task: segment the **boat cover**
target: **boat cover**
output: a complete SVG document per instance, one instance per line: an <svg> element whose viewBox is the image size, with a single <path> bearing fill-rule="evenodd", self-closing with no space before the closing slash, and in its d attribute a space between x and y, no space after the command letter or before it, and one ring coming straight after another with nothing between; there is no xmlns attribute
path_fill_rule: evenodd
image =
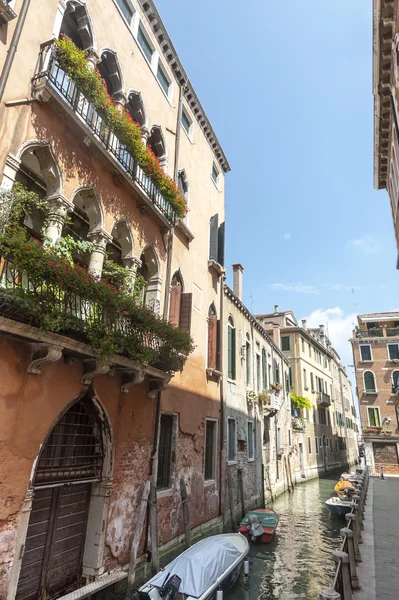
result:
<svg viewBox="0 0 399 600"><path fill-rule="evenodd" d="M232 564L241 554L237 548L223 536L212 536L198 542L172 561L165 569L153 577L148 583L159 588L163 586L167 579L174 574L178 575L182 581L179 592L192 597L198 598L209 588L213 585L216 581Z"/></svg>

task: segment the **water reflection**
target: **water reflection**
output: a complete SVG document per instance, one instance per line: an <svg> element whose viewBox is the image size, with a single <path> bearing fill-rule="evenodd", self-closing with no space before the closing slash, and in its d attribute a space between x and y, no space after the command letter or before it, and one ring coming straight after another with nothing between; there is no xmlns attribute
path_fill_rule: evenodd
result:
<svg viewBox="0 0 399 600"><path fill-rule="evenodd" d="M226 597L227 600L267 600L271 599L286 600L301 599L317 600L322 589L331 585L334 571L334 565L330 555L337 549L340 543L339 529L345 526L345 522L329 513L323 502L335 494L333 488L340 474L338 474L297 486L292 494L286 493L274 501L273 508L281 515L276 538L270 545L252 545L249 556L250 572L248 583L242 578Z"/></svg>

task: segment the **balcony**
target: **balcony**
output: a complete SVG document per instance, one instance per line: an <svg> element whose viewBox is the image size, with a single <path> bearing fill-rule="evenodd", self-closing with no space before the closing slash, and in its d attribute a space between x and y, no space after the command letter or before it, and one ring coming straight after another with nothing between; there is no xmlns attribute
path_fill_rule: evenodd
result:
<svg viewBox="0 0 399 600"><path fill-rule="evenodd" d="M326 408L330 406L331 404L331 400L330 395L327 394L323 392L318 392L317 395L317 406Z"/></svg>
<svg viewBox="0 0 399 600"><path fill-rule="evenodd" d="M75 354L97 358L112 367L120 365L135 370L135 365L142 371L157 378L157 372L172 373L181 369L191 346L188 335L159 318L127 295L122 296L115 288L95 279L82 268L72 266L35 242L26 242L19 249L19 263L14 262L6 255L0 255L0 317L7 317L7 323L2 319L1 329L28 338L51 340L60 347L74 350Z"/></svg>
<svg viewBox="0 0 399 600"><path fill-rule="evenodd" d="M6 0L0 0L0 25L6 24L15 18L16 18L17 15Z"/></svg>
<svg viewBox="0 0 399 600"><path fill-rule="evenodd" d="M174 208L167 202L159 190L145 173L133 156L128 152L115 134L109 131L108 123L103 114L91 103L77 86L62 69L57 61L54 42L47 42L41 45L37 70L32 80L34 95L42 101L51 101L68 116L75 125L80 129L82 140L89 149L93 144L110 166L115 176L115 181L119 183L123 182L129 187L134 189L140 199L139 206L142 211L150 210L165 224L169 227L174 225L176 216Z"/></svg>
<svg viewBox="0 0 399 600"><path fill-rule="evenodd" d="M380 439L384 439L391 438L393 434L396 439L397 435L392 430L386 429L381 428L383 427L377 426L371 426L363 428L363 436L364 440L368 440L373 439L373 440Z"/></svg>
<svg viewBox="0 0 399 600"><path fill-rule="evenodd" d="M399 327L395 327L391 328L386 328L386 336L389 337L399 337Z"/></svg>
<svg viewBox="0 0 399 600"><path fill-rule="evenodd" d="M372 328L370 329L357 329L356 332L356 337L359 338L381 337L384 337L384 330L381 328Z"/></svg>
<svg viewBox="0 0 399 600"><path fill-rule="evenodd" d="M306 420L302 418L298 417L293 417L292 420L292 429L295 431L300 432L304 432L306 429Z"/></svg>

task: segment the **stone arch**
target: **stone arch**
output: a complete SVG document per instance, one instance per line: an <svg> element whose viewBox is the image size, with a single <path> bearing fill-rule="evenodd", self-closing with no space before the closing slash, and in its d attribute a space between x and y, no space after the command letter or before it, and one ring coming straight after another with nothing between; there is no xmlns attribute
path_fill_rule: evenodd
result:
<svg viewBox="0 0 399 600"><path fill-rule="evenodd" d="M134 121L138 123L142 127L146 128L148 126L147 113L141 92L134 90L130 90L127 94L127 100L125 106Z"/></svg>
<svg viewBox="0 0 399 600"><path fill-rule="evenodd" d="M22 145L17 155L18 165L19 166L28 160L31 167L42 179L46 186L46 191L48 196L63 192L63 178L61 169L54 152L53 148L48 140L31 140Z"/></svg>
<svg viewBox="0 0 399 600"><path fill-rule="evenodd" d="M82 213L87 214L88 226L88 234L102 229L104 225L104 213L102 205L93 186L89 185L90 186L81 186L74 190L72 197L72 204Z"/></svg>
<svg viewBox="0 0 399 600"><path fill-rule="evenodd" d="M114 223L111 229L111 234L112 240L107 247L107 254L109 250L108 246L112 244L117 245L120 252L120 260L116 260L115 262L119 262L128 266L128 265L134 257L134 238L130 227L125 219L121 219Z"/></svg>
<svg viewBox="0 0 399 600"><path fill-rule="evenodd" d="M85 543L76 550L69 549L68 558L73 557L73 551L80 555L76 560L76 574L87 576L101 574L105 537L105 529L103 525L107 518L114 462L114 443L112 430L109 418L94 390L91 386L71 402L59 414L50 427L41 444L32 468L29 486L25 498L20 520L17 545L8 592L8 599L13 600L20 589L27 585L32 587L32 594L36 593L35 575L41 589L41 575L46 574L46 583L50 588L53 584L52 571L60 566L51 563L51 552L46 553L46 565L44 559L47 547L45 542L43 558L37 573L32 575L29 559L29 545L35 546L37 514L47 502L54 520L48 519L48 532L53 531L62 515L58 509L64 503L66 496L70 495L75 505L79 502L84 504L87 517L73 524L84 535ZM53 590L57 595L69 588L70 582L63 580L59 589Z"/></svg>
<svg viewBox="0 0 399 600"><path fill-rule="evenodd" d="M123 93L123 78L117 54L117 52L109 48L102 48L100 55L100 61L98 64L98 68L102 77L106 83L109 95L115 98Z"/></svg>
<svg viewBox="0 0 399 600"><path fill-rule="evenodd" d="M95 49L96 45L95 34L91 18L87 9L85 0L68 0L66 4L65 12L62 19L60 33L70 37L77 47L83 50Z"/></svg>
<svg viewBox="0 0 399 600"><path fill-rule="evenodd" d="M153 125L150 130L149 135L147 142L147 146L149 146L155 155L158 159L161 166L167 173L168 161L168 155L167 148L161 126L159 125Z"/></svg>
<svg viewBox="0 0 399 600"><path fill-rule="evenodd" d="M150 245L143 250L140 256L141 265L137 272L143 277L147 284L143 292L143 301L147 307L157 314L160 314L160 305L162 282L161 272L159 259L152 245Z"/></svg>

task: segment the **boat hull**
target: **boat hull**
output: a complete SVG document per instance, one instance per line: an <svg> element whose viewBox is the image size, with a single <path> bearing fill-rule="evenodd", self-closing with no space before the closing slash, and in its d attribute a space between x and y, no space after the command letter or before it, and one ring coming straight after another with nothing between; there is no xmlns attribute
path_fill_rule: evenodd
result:
<svg viewBox="0 0 399 600"><path fill-rule="evenodd" d="M279 521L279 515L271 509L256 509L256 510L248 512L241 523L238 531L250 541L258 543L270 543L274 538ZM253 539L252 538L248 531L247 520L249 514L255 514L258 518L263 530L263 534Z"/></svg>
<svg viewBox="0 0 399 600"><path fill-rule="evenodd" d="M334 497L326 501L326 505L329 511L333 514L338 516L345 517L345 515L351 511L351 502L345 502L338 498Z"/></svg>

